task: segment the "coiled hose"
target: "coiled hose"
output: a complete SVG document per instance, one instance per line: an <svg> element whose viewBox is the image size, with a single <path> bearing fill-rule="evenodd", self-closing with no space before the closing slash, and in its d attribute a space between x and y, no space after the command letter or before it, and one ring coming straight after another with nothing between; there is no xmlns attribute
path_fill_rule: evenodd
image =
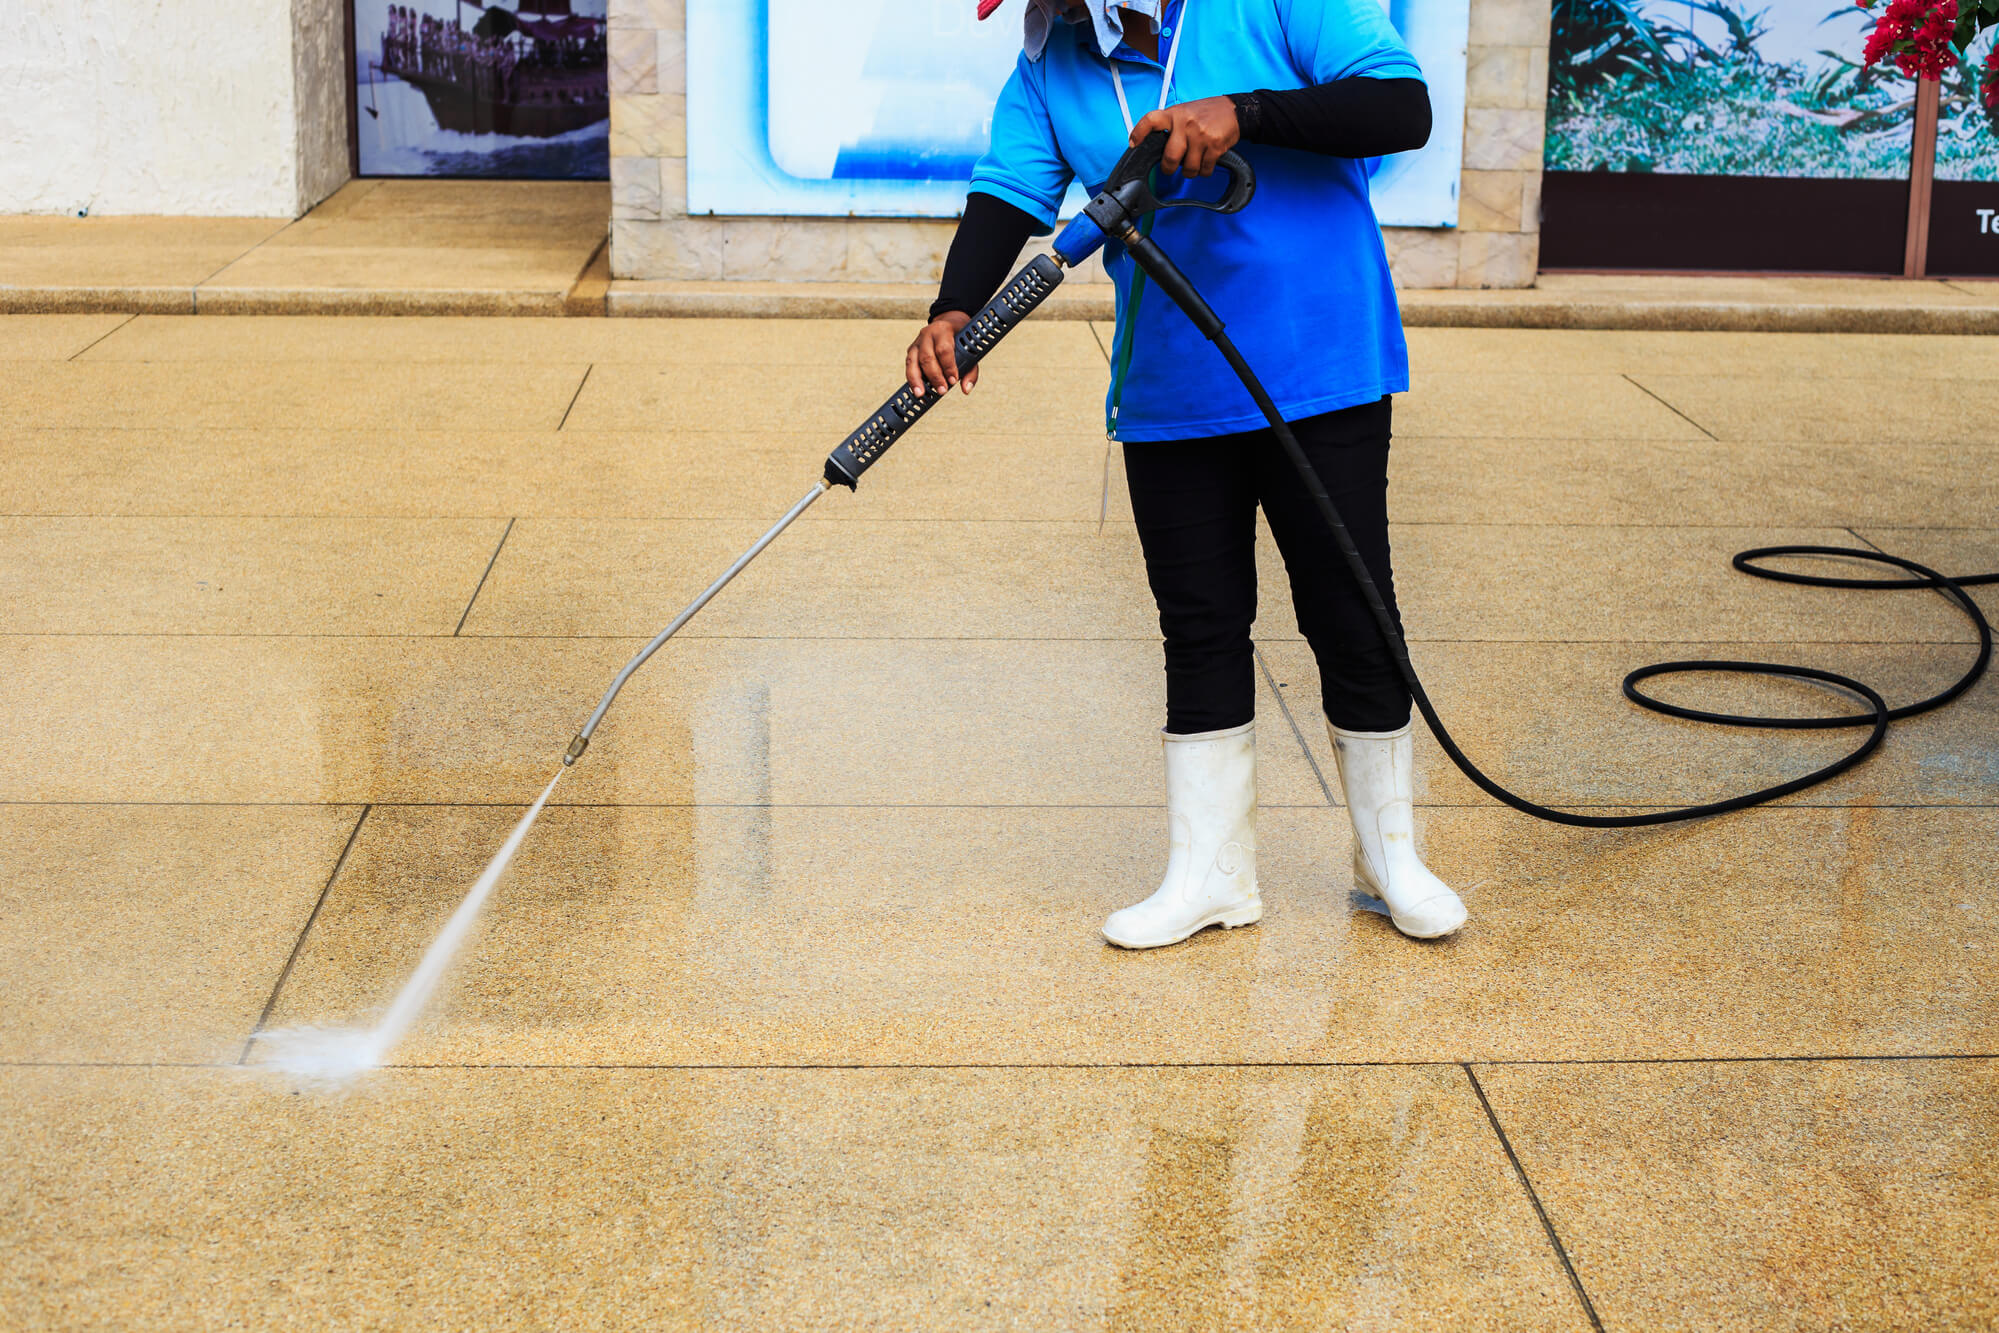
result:
<svg viewBox="0 0 1999 1333"><path fill-rule="evenodd" d="M1131 228L1119 237L1135 261L1183 310L1219 350L1256 403L1320 513L1364 597L1419 712L1454 765L1487 795L1518 811L1549 822L1584 828L1624 828L1670 824L1728 813L1787 796L1825 782L1855 767L1878 749L1892 722L1933 710L1961 696L1986 673L1993 651L1992 628L1966 586L1999 583L1999 573L1951 577L1906 558L1866 549L1807 545L1780 545L1745 550L1732 558L1734 568L1755 577L1810 587L1887 590L1928 588L1937 592L1969 619L1978 635L1979 650L1971 666L1951 686L1919 702L1891 708L1879 692L1858 679L1818 668L1779 663L1698 659L1656 663L1633 670L1621 682L1624 695L1640 706L1670 716L1728 726L1800 730L1869 727L1869 735L1850 753L1801 777L1725 799L1671 810L1625 815L1586 814L1550 807L1514 793L1484 773L1462 750L1436 711L1410 659L1407 646L1343 520L1311 462L1266 390L1224 331L1222 322L1152 238ZM1833 685L1867 702L1869 711L1826 717L1790 717L1720 713L1674 704L1645 693L1639 684L1656 677L1697 672L1784 677ZM1912 578L1851 578L1797 573L1765 567L1756 562L1787 556L1833 556L1895 566Z"/></svg>

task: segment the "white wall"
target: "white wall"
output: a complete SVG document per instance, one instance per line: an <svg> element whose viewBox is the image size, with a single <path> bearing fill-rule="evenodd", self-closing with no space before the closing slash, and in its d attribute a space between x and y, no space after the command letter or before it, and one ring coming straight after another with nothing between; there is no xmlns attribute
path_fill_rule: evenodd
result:
<svg viewBox="0 0 1999 1333"><path fill-rule="evenodd" d="M344 41L340 0L10 0L0 51L0 213L143 214L295 217L346 178Z"/></svg>

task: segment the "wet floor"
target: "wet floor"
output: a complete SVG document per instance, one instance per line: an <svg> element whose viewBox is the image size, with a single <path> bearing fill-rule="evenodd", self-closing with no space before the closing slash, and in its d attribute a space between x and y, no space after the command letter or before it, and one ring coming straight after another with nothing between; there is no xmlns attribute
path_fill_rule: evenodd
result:
<svg viewBox="0 0 1999 1333"><path fill-rule="evenodd" d="M1900 727L1859 771L1777 807L1658 832L1585 833L1496 809L1419 742L1427 857L1466 892L1471 926L1441 944L1408 942L1353 892L1312 671L1271 563L1259 632L1264 922L1148 955L1109 950L1096 924L1150 890L1162 857L1157 626L1099 421L1103 354L1086 324L1029 324L995 354L980 391L935 412L850 494L828 496L636 678L542 817L433 1002L385 1069L333 1091L260 1068L258 1032L376 1020L553 766L616 667L810 484L825 453L892 388L907 328L885 323L110 317L0 318L0 1142L0 1323L21 1327L407 1326L1476 1327L1985 1327L1998 1320L1999 686ZM1696 803L1825 763L1846 735L1719 732L1638 712L1615 688L1634 665L1695 655L1795 660L1861 676L1900 702L1946 683L1975 651L1964 621L1928 593L1854 594L1756 584L1727 568L1731 551L1772 541L1877 546L1960 573L1999 568L1999 352L1988 339L1411 330L1418 390L1399 402L1391 494L1413 656L1473 753L1539 800L1609 809ZM1837 707L1801 687L1686 681L1675 696L1754 711Z"/></svg>

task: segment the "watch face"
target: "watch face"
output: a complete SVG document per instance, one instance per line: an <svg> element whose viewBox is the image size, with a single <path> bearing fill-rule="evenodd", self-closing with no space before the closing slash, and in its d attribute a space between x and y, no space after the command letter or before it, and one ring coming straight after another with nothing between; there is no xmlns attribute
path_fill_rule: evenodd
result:
<svg viewBox="0 0 1999 1333"><path fill-rule="evenodd" d="M982 24L963 0L767 0L767 141L772 160L788 175L803 180L867 179L963 180L988 144L993 103L1015 64L1022 42L1018 17L1005 12Z"/></svg>

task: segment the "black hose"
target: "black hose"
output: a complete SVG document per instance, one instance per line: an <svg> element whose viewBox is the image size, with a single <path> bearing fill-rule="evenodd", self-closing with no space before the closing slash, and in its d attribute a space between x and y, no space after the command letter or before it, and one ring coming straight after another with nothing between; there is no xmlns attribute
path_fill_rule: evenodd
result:
<svg viewBox="0 0 1999 1333"><path fill-rule="evenodd" d="M1356 581L1420 713L1453 764L1480 789L1511 808L1549 822L1586 828L1621 828L1669 824L1732 812L1802 791L1850 770L1877 750L1891 722L1935 709L1963 694L1985 674L1994 649L1991 625L1964 586L1999 583L1999 572L1953 578L1905 558L1866 549L1804 545L1772 546L1743 551L1732 558L1733 567L1752 576L1805 586L1866 589L1933 589L1968 617L1978 633L1979 651L1970 668L1945 690L1915 703L1891 708L1879 692L1857 679L1816 668L1774 663L1721 660L1682 660L1647 665L1628 673L1622 684L1624 695L1642 707L1670 716L1731 726L1797 729L1869 727L1868 737L1850 753L1801 777L1719 801L1644 814L1590 815L1556 809L1514 794L1481 771L1456 743L1431 702L1411 662L1405 640L1319 475L1275 404L1225 332L1221 321L1154 241L1132 234L1122 238L1135 261L1173 298L1220 351L1256 403L1318 509ZM1708 712L1662 701L1641 691L1637 684L1653 677L1696 672L1763 675L1824 682L1849 692L1868 703L1870 711L1826 717L1771 717ZM1835 556L1896 566L1915 577L1866 579L1801 574L1762 567L1756 561L1795 555Z"/></svg>

